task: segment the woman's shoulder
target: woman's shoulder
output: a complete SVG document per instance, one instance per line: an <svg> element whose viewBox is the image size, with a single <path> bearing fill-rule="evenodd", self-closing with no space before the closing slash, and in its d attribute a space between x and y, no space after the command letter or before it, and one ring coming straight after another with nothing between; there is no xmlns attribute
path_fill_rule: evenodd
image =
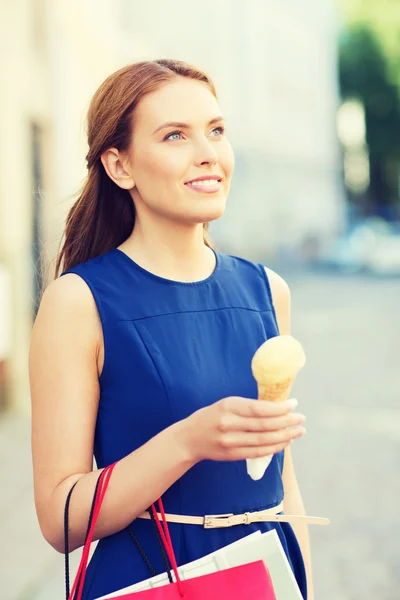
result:
<svg viewBox="0 0 400 600"><path fill-rule="evenodd" d="M273 310L275 313L281 334L290 330L291 293L289 285L283 277L271 268L262 264L239 256L231 255L226 255L226 260L233 266L248 274L256 274L257 281L261 283L262 288L265 289L265 293Z"/></svg>
<svg viewBox="0 0 400 600"><path fill-rule="evenodd" d="M81 278L90 277L94 277L98 273L103 277L105 268L106 270L110 262L110 256L112 253L112 249L97 255L89 258L75 265L69 267L65 269L61 272L60 277L61 278L65 275L76 274L81 276Z"/></svg>
<svg viewBox="0 0 400 600"><path fill-rule="evenodd" d="M101 328L94 301L84 281L74 274L70 274L51 281L44 290L31 334L30 362L33 366L37 365L41 357L58 355L59 359L67 363L74 356L95 356L101 340ZM49 365L52 359L48 358Z"/></svg>
<svg viewBox="0 0 400 600"><path fill-rule="evenodd" d="M285 297L290 295L290 289L288 284L284 278L276 272L267 266L263 266L263 268L269 281L274 296L281 297L281 296Z"/></svg>
<svg viewBox="0 0 400 600"><path fill-rule="evenodd" d="M58 325L63 328L63 323L68 323L69 327L74 328L75 326L82 327L87 332L88 328L96 331L97 327L97 315L96 304L92 293L84 278L71 271L66 273L51 281L46 287L42 295L36 321L44 325L47 323L52 326Z"/></svg>
<svg viewBox="0 0 400 600"><path fill-rule="evenodd" d="M267 279L269 284L273 288L277 295L287 295L290 291L289 286L283 277L270 268L262 264L243 257L231 254L224 254L225 259L229 265L238 268L251 272L257 272L257 274L261 275L263 279Z"/></svg>
<svg viewBox="0 0 400 600"><path fill-rule="evenodd" d="M42 323L46 322L54 324L59 323L61 328L63 323L68 323L70 327L84 327L86 332L88 328L96 330L97 313L96 306L93 295L85 281L75 273L68 273L63 277L59 277L48 284L43 293L41 300L37 317Z"/></svg>

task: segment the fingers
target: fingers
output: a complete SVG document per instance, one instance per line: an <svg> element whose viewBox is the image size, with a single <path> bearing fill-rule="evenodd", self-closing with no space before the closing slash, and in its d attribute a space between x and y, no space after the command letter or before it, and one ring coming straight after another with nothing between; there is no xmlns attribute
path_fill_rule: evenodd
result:
<svg viewBox="0 0 400 600"><path fill-rule="evenodd" d="M241 417L234 415L228 415L221 419L220 428L220 432L237 431L262 432L275 431L299 425L305 422L306 418L302 413L289 413L287 416L263 418Z"/></svg>
<svg viewBox="0 0 400 600"><path fill-rule="evenodd" d="M301 425L299 426L291 427L277 431L263 432L229 432L224 435L221 441L221 445L226 449L235 448L250 448L252 447L259 448L283 445L287 445L293 439L301 437L305 434L305 428ZM265 454L273 453L270 451Z"/></svg>
<svg viewBox="0 0 400 600"><path fill-rule="evenodd" d="M261 418L257 419L250 418L245 420L247 431L276 431L290 427L301 425L305 422L306 418L303 414L297 413L291 413L282 417Z"/></svg>
<svg viewBox="0 0 400 600"><path fill-rule="evenodd" d="M240 448L234 452L235 456L235 460L244 460L248 459L265 457L271 455L277 454L282 451L286 449L290 444L290 442L284 443L272 446L249 448Z"/></svg>
<svg viewBox="0 0 400 600"><path fill-rule="evenodd" d="M292 399L284 401L275 402L237 397L231 397L223 400L222 408L224 412L237 414L238 416L245 417L254 417L258 418L271 417L280 417L292 412L298 403L296 399Z"/></svg>
<svg viewBox="0 0 400 600"><path fill-rule="evenodd" d="M285 401L275 402L263 401L240 397L228 397L213 405L217 410L216 430L217 436L214 440L216 444L216 452L220 460L240 460L250 458L256 458L279 453L287 447L294 439L302 437L305 433L303 425L305 418L303 414L293 412L298 403L293 399Z"/></svg>

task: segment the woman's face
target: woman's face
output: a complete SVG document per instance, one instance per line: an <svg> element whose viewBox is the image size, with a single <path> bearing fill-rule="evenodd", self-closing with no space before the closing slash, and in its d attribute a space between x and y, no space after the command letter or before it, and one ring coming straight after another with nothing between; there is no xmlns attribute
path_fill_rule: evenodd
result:
<svg viewBox="0 0 400 600"><path fill-rule="evenodd" d="M141 99L135 111L132 141L129 151L129 171L135 184L131 192L138 214L150 212L171 220L194 224L209 222L220 217L224 211L234 165L234 153L224 133L224 123L217 100L204 83L192 79L180 77ZM203 176L213 176L218 179L196 185L187 183Z"/></svg>

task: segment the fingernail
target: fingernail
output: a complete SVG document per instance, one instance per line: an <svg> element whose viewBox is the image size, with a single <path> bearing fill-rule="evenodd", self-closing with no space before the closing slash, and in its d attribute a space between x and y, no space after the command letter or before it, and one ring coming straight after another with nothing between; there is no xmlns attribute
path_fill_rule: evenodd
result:
<svg viewBox="0 0 400 600"><path fill-rule="evenodd" d="M306 434L306 430L303 426L294 429L295 434L296 435L292 438L290 443L293 444L295 440L296 440L302 437Z"/></svg>
<svg viewBox="0 0 400 600"><path fill-rule="evenodd" d="M294 398L292 399L287 400L287 404L293 409L297 407L298 405L298 400Z"/></svg>

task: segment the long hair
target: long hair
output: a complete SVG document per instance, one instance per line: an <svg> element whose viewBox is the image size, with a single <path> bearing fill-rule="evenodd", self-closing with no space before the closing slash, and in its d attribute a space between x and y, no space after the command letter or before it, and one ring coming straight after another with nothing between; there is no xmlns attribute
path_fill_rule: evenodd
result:
<svg viewBox="0 0 400 600"><path fill-rule="evenodd" d="M125 241L132 232L135 221L135 209L133 201L128 191L121 188L110 179L105 170L100 157L111 146L122 152L127 150L131 140L133 119L135 108L142 98L178 76L185 77L204 82L217 98L215 87L211 79L201 71L182 61L163 59L159 60L139 62L125 67L110 75L101 85L92 97L87 116L87 134L89 150L86 157L87 161L88 175L78 196L67 216L65 229L60 242L61 249L56 259L55 278L62 272L90 259L101 255ZM208 223L203 223L203 239L207 246L213 247L208 231Z"/></svg>

